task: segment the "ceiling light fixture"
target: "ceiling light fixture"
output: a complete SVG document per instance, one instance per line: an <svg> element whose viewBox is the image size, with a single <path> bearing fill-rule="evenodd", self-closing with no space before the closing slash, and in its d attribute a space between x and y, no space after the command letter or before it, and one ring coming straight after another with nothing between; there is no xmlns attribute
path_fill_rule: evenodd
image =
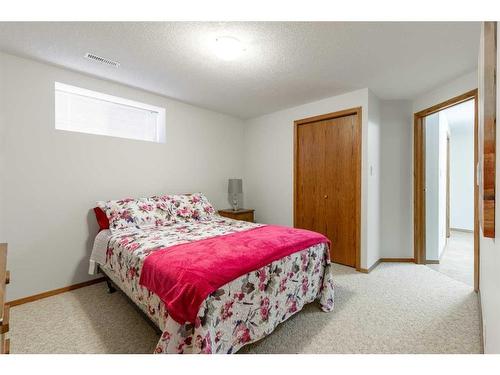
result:
<svg viewBox="0 0 500 375"><path fill-rule="evenodd" d="M227 61L233 60L240 56L245 50L243 43L236 38L228 36L221 36L216 38L214 45L215 54L220 58Z"/></svg>

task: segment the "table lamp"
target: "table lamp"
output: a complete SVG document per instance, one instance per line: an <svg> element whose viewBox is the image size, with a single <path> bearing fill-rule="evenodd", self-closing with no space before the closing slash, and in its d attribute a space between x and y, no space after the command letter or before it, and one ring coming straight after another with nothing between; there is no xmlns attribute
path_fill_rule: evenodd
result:
<svg viewBox="0 0 500 375"><path fill-rule="evenodd" d="M233 210L233 211L237 211L239 208L239 194L242 194L242 179L229 179L228 182L228 192L231 202Z"/></svg>

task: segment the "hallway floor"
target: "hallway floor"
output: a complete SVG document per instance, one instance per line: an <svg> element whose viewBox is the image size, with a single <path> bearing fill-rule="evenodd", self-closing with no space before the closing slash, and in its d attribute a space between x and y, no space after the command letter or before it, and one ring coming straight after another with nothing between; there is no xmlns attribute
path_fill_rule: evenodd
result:
<svg viewBox="0 0 500 375"><path fill-rule="evenodd" d="M472 287L474 286L474 234L472 233L457 231L452 230L446 246L444 250L439 264L428 264L427 266L456 280L464 283Z"/></svg>

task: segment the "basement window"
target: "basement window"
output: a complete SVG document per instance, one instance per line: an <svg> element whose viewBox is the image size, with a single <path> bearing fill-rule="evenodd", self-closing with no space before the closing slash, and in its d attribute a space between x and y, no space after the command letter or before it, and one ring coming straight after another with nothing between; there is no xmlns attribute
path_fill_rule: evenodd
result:
<svg viewBox="0 0 500 375"><path fill-rule="evenodd" d="M60 130L116 137L161 143L165 143L165 109L163 108L89 90L77 87L55 82L55 128Z"/></svg>

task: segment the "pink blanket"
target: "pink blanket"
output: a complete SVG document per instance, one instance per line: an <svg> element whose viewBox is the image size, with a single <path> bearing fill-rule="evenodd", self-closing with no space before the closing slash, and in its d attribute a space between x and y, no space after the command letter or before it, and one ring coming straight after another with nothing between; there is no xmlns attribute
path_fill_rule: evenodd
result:
<svg viewBox="0 0 500 375"><path fill-rule="evenodd" d="M245 231L210 238L203 240L173 246L153 252L145 259L141 273L140 284L158 295L166 305L169 314L179 323L194 322L202 302L212 293L224 285L245 274L263 267L274 261L322 242L329 244L329 240L321 234L307 230L268 225Z"/></svg>

